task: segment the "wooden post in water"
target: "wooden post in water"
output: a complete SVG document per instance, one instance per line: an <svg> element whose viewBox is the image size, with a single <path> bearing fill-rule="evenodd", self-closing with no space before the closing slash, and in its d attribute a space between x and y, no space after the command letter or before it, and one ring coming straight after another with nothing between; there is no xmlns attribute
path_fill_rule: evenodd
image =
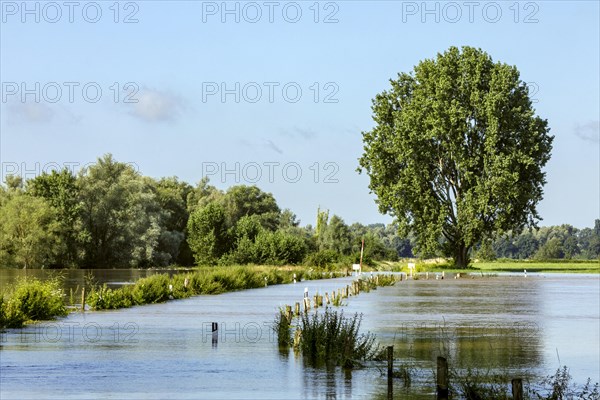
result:
<svg viewBox="0 0 600 400"><path fill-rule="evenodd" d="M212 343L213 347L217 345L218 341L218 323L216 322L212 322Z"/></svg>
<svg viewBox="0 0 600 400"><path fill-rule="evenodd" d="M439 356L437 359L437 375L436 398L438 400L448 400L448 366L446 358Z"/></svg>
<svg viewBox="0 0 600 400"><path fill-rule="evenodd" d="M327 292L325 292L325 302L326 304L330 304L330 301L329 296Z"/></svg>
<svg viewBox="0 0 600 400"><path fill-rule="evenodd" d="M388 388L388 399L393 399L393 346L387 346L387 374L388 380L387 378Z"/></svg>
<svg viewBox="0 0 600 400"><path fill-rule="evenodd" d="M301 334L301 330L298 328L297 328L294 335L294 347L298 347L300 344Z"/></svg>
<svg viewBox="0 0 600 400"><path fill-rule="evenodd" d="M82 288L81 306L81 311L84 312L85 310L85 287Z"/></svg>
<svg viewBox="0 0 600 400"><path fill-rule="evenodd" d="M294 314L295 316L299 316L300 312L300 304L301 303L297 302L295 304L294 310Z"/></svg>
<svg viewBox="0 0 600 400"><path fill-rule="evenodd" d="M512 379L512 388L513 400L523 400L523 390L522 379L518 378L514 378L516 379Z"/></svg>
<svg viewBox="0 0 600 400"><path fill-rule="evenodd" d="M304 311L305 313L308 312L308 311L310 307L310 301L308 297L306 297L303 299Z"/></svg>
<svg viewBox="0 0 600 400"><path fill-rule="evenodd" d="M316 295L314 297L314 307L317 308L318 308L318 297L320 296Z"/></svg>
<svg viewBox="0 0 600 400"><path fill-rule="evenodd" d="M293 316L292 311L292 307L290 305L286 305L285 307L286 313L287 320L291 322Z"/></svg>

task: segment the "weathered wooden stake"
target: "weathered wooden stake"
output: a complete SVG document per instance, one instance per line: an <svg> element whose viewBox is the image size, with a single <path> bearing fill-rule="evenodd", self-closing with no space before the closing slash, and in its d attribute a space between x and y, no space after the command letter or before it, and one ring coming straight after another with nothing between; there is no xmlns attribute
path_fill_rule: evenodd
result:
<svg viewBox="0 0 600 400"><path fill-rule="evenodd" d="M212 345L215 346L217 345L218 341L218 324L217 322L213 322L212 325Z"/></svg>
<svg viewBox="0 0 600 400"><path fill-rule="evenodd" d="M318 308L318 297L320 296L316 295L314 297L314 307L317 308Z"/></svg>
<svg viewBox="0 0 600 400"><path fill-rule="evenodd" d="M516 379L512 379L512 388L513 400L523 400L523 390L522 379L518 378L514 378Z"/></svg>
<svg viewBox="0 0 600 400"><path fill-rule="evenodd" d="M325 302L326 304L330 304L330 301L329 296L327 292L325 292Z"/></svg>
<svg viewBox="0 0 600 400"><path fill-rule="evenodd" d="M300 304L301 303L297 302L295 304L294 310L294 314L295 316L299 316L300 312Z"/></svg>
<svg viewBox="0 0 600 400"><path fill-rule="evenodd" d="M437 357L437 383L436 392L437 400L448 400L448 366L446 358L439 356L441 357Z"/></svg>
<svg viewBox="0 0 600 400"><path fill-rule="evenodd" d="M85 310L85 287L82 288L81 306L81 311L84 312Z"/></svg>
<svg viewBox="0 0 600 400"><path fill-rule="evenodd" d="M387 373L388 381L387 379L388 385L388 399L393 399L393 346L387 346Z"/></svg>
<svg viewBox="0 0 600 400"><path fill-rule="evenodd" d="M290 321L291 321L293 316L292 311L292 307L290 305L286 305L285 308L286 312L286 316L289 322Z"/></svg>
<svg viewBox="0 0 600 400"><path fill-rule="evenodd" d="M301 331L300 329L296 329L294 336L294 347L298 347L300 345Z"/></svg>

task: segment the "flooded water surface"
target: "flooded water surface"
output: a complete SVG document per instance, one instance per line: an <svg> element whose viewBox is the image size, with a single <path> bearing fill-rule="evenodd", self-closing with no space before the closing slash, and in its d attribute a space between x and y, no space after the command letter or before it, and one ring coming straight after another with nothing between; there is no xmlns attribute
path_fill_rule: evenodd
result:
<svg viewBox="0 0 600 400"><path fill-rule="evenodd" d="M203 296L116 311L73 313L64 319L4 332L0 344L0 399L192 399L259 398L263 399L340 398L386 398L386 379L375 365L353 371L312 369L303 365L302 360L292 352L280 351L271 328L278 307L301 300L306 286L311 294L328 292L346 286L353 278L343 278L303 282L211 296ZM398 381L394 390L405 398L431 398L435 386L427 382L438 355L446 356L454 368L476 367L503 371L516 376L531 373L545 375L554 372L559 365L568 365L576 382L584 382L587 377L600 380L600 281L597 275L531 275L526 278L515 276L470 279L410 280L347 299L344 313L363 313L362 329L374 332L382 345L394 345L396 362L414 368L417 380L407 392ZM213 322L219 323L216 335L212 332ZM121 276L118 281L129 281L131 277Z"/></svg>

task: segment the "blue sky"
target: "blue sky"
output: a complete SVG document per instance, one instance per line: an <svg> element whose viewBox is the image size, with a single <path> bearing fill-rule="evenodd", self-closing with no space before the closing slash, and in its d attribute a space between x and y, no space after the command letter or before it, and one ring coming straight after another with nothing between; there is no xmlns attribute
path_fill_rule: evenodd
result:
<svg viewBox="0 0 600 400"><path fill-rule="evenodd" d="M317 207L328 208L349 223L391 222L389 217L380 215L368 188L368 176L355 173L362 148L360 132L372 128L370 104L374 95L387 88L389 79L453 45L481 47L497 60L518 66L523 80L530 83L538 115L547 118L555 138L553 156L546 169L548 182L539 209L544 225L568 223L579 227L592 226L600 211L599 76L599 3L595 1L477 2L308 1L210 2L195 1L75 2L2 2L0 79L2 84L0 160L3 176L12 171L28 177L57 165L77 168L110 151L118 160L134 163L143 174L157 177L174 175L193 184L206 174L221 189L239 183L255 184L273 193L282 208L291 208L305 225L314 222Z"/></svg>

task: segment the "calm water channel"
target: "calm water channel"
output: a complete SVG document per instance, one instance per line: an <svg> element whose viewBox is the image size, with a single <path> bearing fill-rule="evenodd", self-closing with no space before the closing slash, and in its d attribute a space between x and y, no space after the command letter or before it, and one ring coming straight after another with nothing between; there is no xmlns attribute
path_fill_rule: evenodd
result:
<svg viewBox="0 0 600 400"><path fill-rule="evenodd" d="M335 398L386 398L386 379L375 365L351 372L316 370L304 366L301 359L290 353L279 351L270 327L279 306L301 300L305 286L313 295L345 286L352 278L303 282L211 296L204 296L116 311L75 313L58 321L5 332L0 339L0 399L147 399L249 398L266 399ZM397 364L403 363L415 369L415 381L407 392L398 381L394 392L403 398L432 398L433 385L428 382L437 356L445 354L455 368L473 367L504 371L514 376L530 373L545 375L553 372L560 365L568 365L576 382L584 382L587 377L600 381L600 276L547 274L523 276L503 276L488 278L405 281L348 299L344 313L364 313L362 329L375 333L381 345L394 345ZM132 276L146 272L117 271L99 280L123 283L146 275ZM211 322L219 322L218 342L212 343ZM82 276L69 283L72 288L83 284ZM4 286L13 277L0 274Z"/></svg>

